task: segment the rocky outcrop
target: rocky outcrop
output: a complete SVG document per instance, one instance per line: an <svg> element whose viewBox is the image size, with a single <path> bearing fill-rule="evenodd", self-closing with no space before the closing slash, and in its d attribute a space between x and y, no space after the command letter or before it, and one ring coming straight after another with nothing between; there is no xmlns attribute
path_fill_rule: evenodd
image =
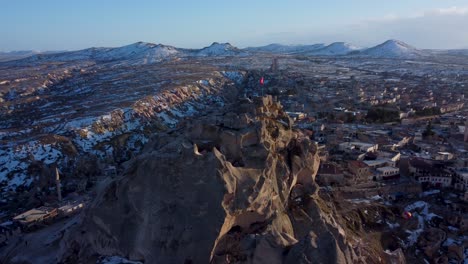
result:
<svg viewBox="0 0 468 264"><path fill-rule="evenodd" d="M282 109L281 105L271 97L240 99L221 111L210 113L185 129L173 131L155 138L146 145L143 154L131 160L125 172L120 178L108 183L88 211L82 224L67 241L67 247L72 248L62 257L64 261L78 260L84 262L93 262L96 255L120 256L147 263L356 263L360 259L355 253L345 233L337 221L333 208L325 208L324 202L318 195L315 177L319 164L316 145L300 132L293 129L293 122Z"/></svg>

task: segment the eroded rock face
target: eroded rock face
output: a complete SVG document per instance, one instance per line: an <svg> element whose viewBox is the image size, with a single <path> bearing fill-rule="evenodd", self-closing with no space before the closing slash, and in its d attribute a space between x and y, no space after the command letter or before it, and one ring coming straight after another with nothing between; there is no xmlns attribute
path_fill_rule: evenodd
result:
<svg viewBox="0 0 468 264"><path fill-rule="evenodd" d="M315 177L319 164L316 145L299 132L292 129L292 121L283 111L281 105L270 97L253 99L240 99L220 112L202 118L185 130L157 137L145 147L144 154L132 160L125 173L118 179L109 183L89 210L77 235L67 242L76 252L64 256L64 260L77 259L84 262L92 261L94 255L118 255L148 263L353 263L359 260L348 243L344 232L331 214L322 211L315 181Z"/></svg>

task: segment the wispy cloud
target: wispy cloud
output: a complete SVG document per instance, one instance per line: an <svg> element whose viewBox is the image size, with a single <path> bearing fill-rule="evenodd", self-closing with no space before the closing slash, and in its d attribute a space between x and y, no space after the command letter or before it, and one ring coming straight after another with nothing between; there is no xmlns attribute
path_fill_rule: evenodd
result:
<svg viewBox="0 0 468 264"><path fill-rule="evenodd" d="M463 16L468 15L468 7L462 7L452 6L452 7L432 9L428 10L422 10L418 11L408 14L404 15L400 14L390 13L383 16L364 19L356 23L358 23L381 22L395 21L399 20L414 19L427 17L442 16Z"/></svg>
<svg viewBox="0 0 468 264"><path fill-rule="evenodd" d="M420 48L448 49L451 48L468 48L468 31L465 27L468 23L468 7L462 6L455 6L426 10L417 10L413 12L408 12L404 14L391 13L383 16L363 19L356 21L343 22L342 24L333 26L323 26L323 28L310 28L309 30L297 31L293 30L286 32L269 33L252 35L245 39L245 43L256 44L264 44L276 42L291 44L324 43L330 43L336 41L345 41L350 42L359 46L364 46L368 47L379 44L388 39L398 39Z"/></svg>
<svg viewBox="0 0 468 264"><path fill-rule="evenodd" d="M427 11L425 14L426 15L468 15L468 7L459 7L453 6L451 7L445 8L441 8Z"/></svg>
<svg viewBox="0 0 468 264"><path fill-rule="evenodd" d="M352 23L345 27L350 39L365 42L364 44L375 44L383 39L393 38L400 39L421 48L457 48L468 47L468 33L462 25L468 25L468 7L460 7L454 6L451 7L417 11L409 14L388 14L381 17L365 19Z"/></svg>

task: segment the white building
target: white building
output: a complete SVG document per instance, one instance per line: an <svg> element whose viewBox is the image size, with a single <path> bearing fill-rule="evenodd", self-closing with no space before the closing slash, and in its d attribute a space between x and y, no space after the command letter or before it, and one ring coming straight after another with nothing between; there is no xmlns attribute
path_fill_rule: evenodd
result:
<svg viewBox="0 0 468 264"><path fill-rule="evenodd" d="M454 175L454 171L444 168L439 168L435 166L427 160L415 158L410 160L409 165L409 172L418 182L423 183L427 183L433 185L437 187L447 187L451 186Z"/></svg>
<svg viewBox="0 0 468 264"><path fill-rule="evenodd" d="M374 144L359 142L346 142L339 144L339 150L347 152L354 150L358 150L364 152L376 152L378 149L378 144Z"/></svg>
<svg viewBox="0 0 468 264"><path fill-rule="evenodd" d="M454 156L452 153L446 152L438 152L438 153L434 155L434 159L437 160L446 161L451 160L455 157Z"/></svg>
<svg viewBox="0 0 468 264"><path fill-rule="evenodd" d="M468 120L466 123L465 121L464 134L464 141L467 142L468 142Z"/></svg>
<svg viewBox="0 0 468 264"><path fill-rule="evenodd" d="M435 186L440 187L450 187L452 182L452 178L451 177L431 176L422 176L424 177L419 177L418 180L421 183L428 183Z"/></svg>
<svg viewBox="0 0 468 264"><path fill-rule="evenodd" d="M376 170L378 174L377 173L376 178L377 180L381 180L390 179L399 176L399 168L387 166L388 167L384 167L378 168Z"/></svg>
<svg viewBox="0 0 468 264"><path fill-rule="evenodd" d="M460 168L462 169L455 170L455 177L454 175L455 181L454 187L457 189L461 190L468 191L468 168Z"/></svg>

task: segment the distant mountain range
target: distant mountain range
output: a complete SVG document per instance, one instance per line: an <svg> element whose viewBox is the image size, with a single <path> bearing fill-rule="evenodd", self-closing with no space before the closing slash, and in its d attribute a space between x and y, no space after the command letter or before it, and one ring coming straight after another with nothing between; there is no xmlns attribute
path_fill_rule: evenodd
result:
<svg viewBox="0 0 468 264"><path fill-rule="evenodd" d="M192 56L198 57L223 56L233 56L260 53L289 54L311 56L350 56L374 58L405 59L413 59L424 58L430 56L446 55L455 56L459 55L468 56L468 50L426 50L418 49L410 45L398 40L388 40L383 43L371 48L361 48L346 42L336 42L329 45L322 44L302 45L290 45L274 44L258 47L249 47L244 49L240 49L228 43L221 43L215 42L209 46L201 49L183 49L161 44L157 44L141 42L115 48L90 48L76 51L62 52L44 52L32 51L0 52L0 61L5 61L22 59L22 62L73 61L76 60L90 60L102 62L113 62L124 61L130 65L136 65L152 63L172 58Z"/></svg>
<svg viewBox="0 0 468 264"><path fill-rule="evenodd" d="M327 46L323 44L303 45L293 45L271 44L266 46L256 47L250 47L243 50L251 52L258 52L282 54L292 54L316 56L341 56L377 58L400 59L413 59L444 55L455 56L457 55L468 56L468 49L446 50L437 50L419 49L401 41L391 39L393 40L388 40L381 44L368 48L361 48L349 43L343 42L336 42Z"/></svg>
<svg viewBox="0 0 468 264"><path fill-rule="evenodd" d="M246 51L253 52L261 52L282 53L305 53L315 51L319 49L325 48L325 44L300 45L291 45L273 44L269 44L269 45L258 47L250 47L245 49Z"/></svg>
<svg viewBox="0 0 468 264"><path fill-rule="evenodd" d="M32 55L43 54L50 54L58 52L59 51L44 51L28 50L24 50L22 51L16 51L4 52L0 52L0 62L5 61L16 60L32 56Z"/></svg>

